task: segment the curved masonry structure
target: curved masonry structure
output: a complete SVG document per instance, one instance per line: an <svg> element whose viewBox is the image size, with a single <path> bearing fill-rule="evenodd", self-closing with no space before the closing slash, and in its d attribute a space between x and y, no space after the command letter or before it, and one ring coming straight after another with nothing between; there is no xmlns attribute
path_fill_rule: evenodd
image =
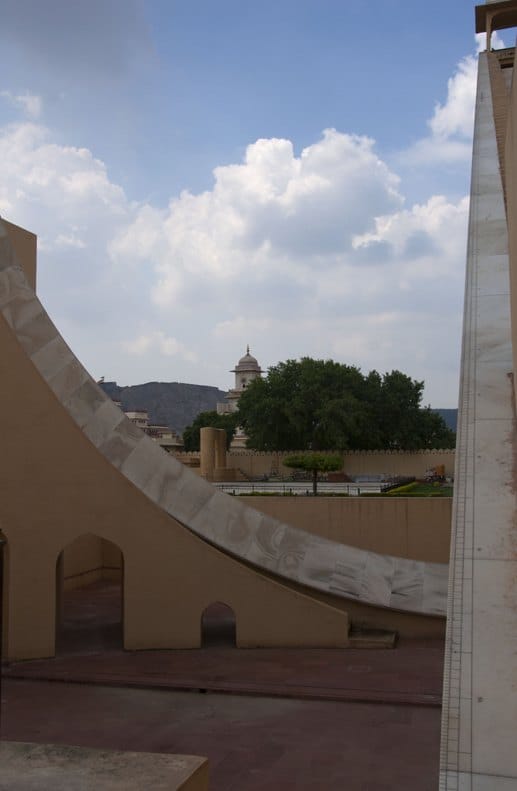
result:
<svg viewBox="0 0 517 791"><path fill-rule="evenodd" d="M7 540L4 567L4 645L10 661L54 655L57 626L62 619L61 598L67 580L121 579L123 595L123 642L125 649L194 648L202 644L202 613L212 602L223 602L235 611L237 646L280 646L337 647L349 645L350 617L361 626L394 630L409 636L442 634L447 582L447 565L390 557L339 544L284 524L221 493L178 462L132 424L95 383L69 349L41 305L16 258L8 233L19 249L21 229L0 222L0 468L0 528ZM107 556L114 550L119 560Z"/></svg>
<svg viewBox="0 0 517 791"><path fill-rule="evenodd" d="M241 504L237 500L219 492L170 456L132 424L96 384L66 344L28 283L15 257L4 226L0 222L0 312L14 333L20 345L67 412L102 455L143 493L188 529L220 549L239 559L286 579L332 595L389 608L431 615L444 615L446 607L447 583L447 566L385 556L338 544L281 523Z"/></svg>

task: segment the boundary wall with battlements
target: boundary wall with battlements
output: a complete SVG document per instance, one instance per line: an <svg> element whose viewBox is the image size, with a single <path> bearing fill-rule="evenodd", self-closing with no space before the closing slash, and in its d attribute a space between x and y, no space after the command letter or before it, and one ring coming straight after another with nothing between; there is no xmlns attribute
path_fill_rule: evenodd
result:
<svg viewBox="0 0 517 791"><path fill-rule="evenodd" d="M373 450L369 451L351 451L343 453L343 472L350 476L385 475L389 477L400 476L413 476L417 478L423 478L429 468L444 465L446 476L452 477L454 473L455 459L455 451L447 449L432 449L434 450L400 451ZM283 465L282 461L285 457L302 451L266 452L250 450L227 450L226 455L226 464L228 468L239 470L249 477L258 478L277 474L284 477L292 477L293 470ZM196 452L176 452L175 457L187 465L194 467L199 466L200 453ZM328 451L334 455L334 451Z"/></svg>

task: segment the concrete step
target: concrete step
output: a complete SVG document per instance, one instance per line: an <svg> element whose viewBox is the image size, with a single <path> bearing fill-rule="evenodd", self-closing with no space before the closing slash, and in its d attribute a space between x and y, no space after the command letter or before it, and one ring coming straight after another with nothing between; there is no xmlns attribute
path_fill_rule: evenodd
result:
<svg viewBox="0 0 517 791"><path fill-rule="evenodd" d="M349 647L363 649L393 649L396 644L398 636L395 631L356 628L352 628L349 634Z"/></svg>

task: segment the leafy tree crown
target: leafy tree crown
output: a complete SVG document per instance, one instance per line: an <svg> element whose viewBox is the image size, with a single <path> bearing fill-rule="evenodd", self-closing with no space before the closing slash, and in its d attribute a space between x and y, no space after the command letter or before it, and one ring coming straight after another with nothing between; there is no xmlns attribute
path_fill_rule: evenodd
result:
<svg viewBox="0 0 517 791"><path fill-rule="evenodd" d="M440 416L429 408L421 406L424 383L395 370L381 375L376 370L364 375L359 368L327 360L317 360L306 357L299 360L288 360L270 368L266 376L252 381L239 399L238 424L243 427L248 437L248 446L258 450L269 451L298 449L317 451L321 450L388 449L410 450L454 447L455 436Z"/></svg>
<svg viewBox="0 0 517 791"><path fill-rule="evenodd" d="M326 472L340 470L343 466L343 460L341 456L311 452L313 453L295 454L287 457L283 459L283 464L290 468L300 469L308 471Z"/></svg>

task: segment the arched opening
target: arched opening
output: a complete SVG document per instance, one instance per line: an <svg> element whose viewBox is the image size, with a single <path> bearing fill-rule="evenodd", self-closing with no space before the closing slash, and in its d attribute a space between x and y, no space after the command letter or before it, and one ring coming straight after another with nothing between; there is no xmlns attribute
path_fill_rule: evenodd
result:
<svg viewBox="0 0 517 791"><path fill-rule="evenodd" d="M117 545L96 535L86 533L64 548L58 557L56 565L56 653L62 654L96 652L123 648L123 581L124 569L123 554Z"/></svg>
<svg viewBox="0 0 517 791"><path fill-rule="evenodd" d="M515 46L517 28L515 26L515 20L509 20L514 22L514 25L505 25L503 19L503 29L501 30L494 29L491 39L491 50L496 51L502 49L508 49ZM495 23L500 20L497 16L493 18ZM502 44L500 46L498 42L502 40ZM495 34L498 34L497 40Z"/></svg>
<svg viewBox="0 0 517 791"><path fill-rule="evenodd" d="M203 648L222 647L236 647L236 619L234 610L229 606L222 602L217 601L212 603L206 607L201 616L201 645Z"/></svg>

